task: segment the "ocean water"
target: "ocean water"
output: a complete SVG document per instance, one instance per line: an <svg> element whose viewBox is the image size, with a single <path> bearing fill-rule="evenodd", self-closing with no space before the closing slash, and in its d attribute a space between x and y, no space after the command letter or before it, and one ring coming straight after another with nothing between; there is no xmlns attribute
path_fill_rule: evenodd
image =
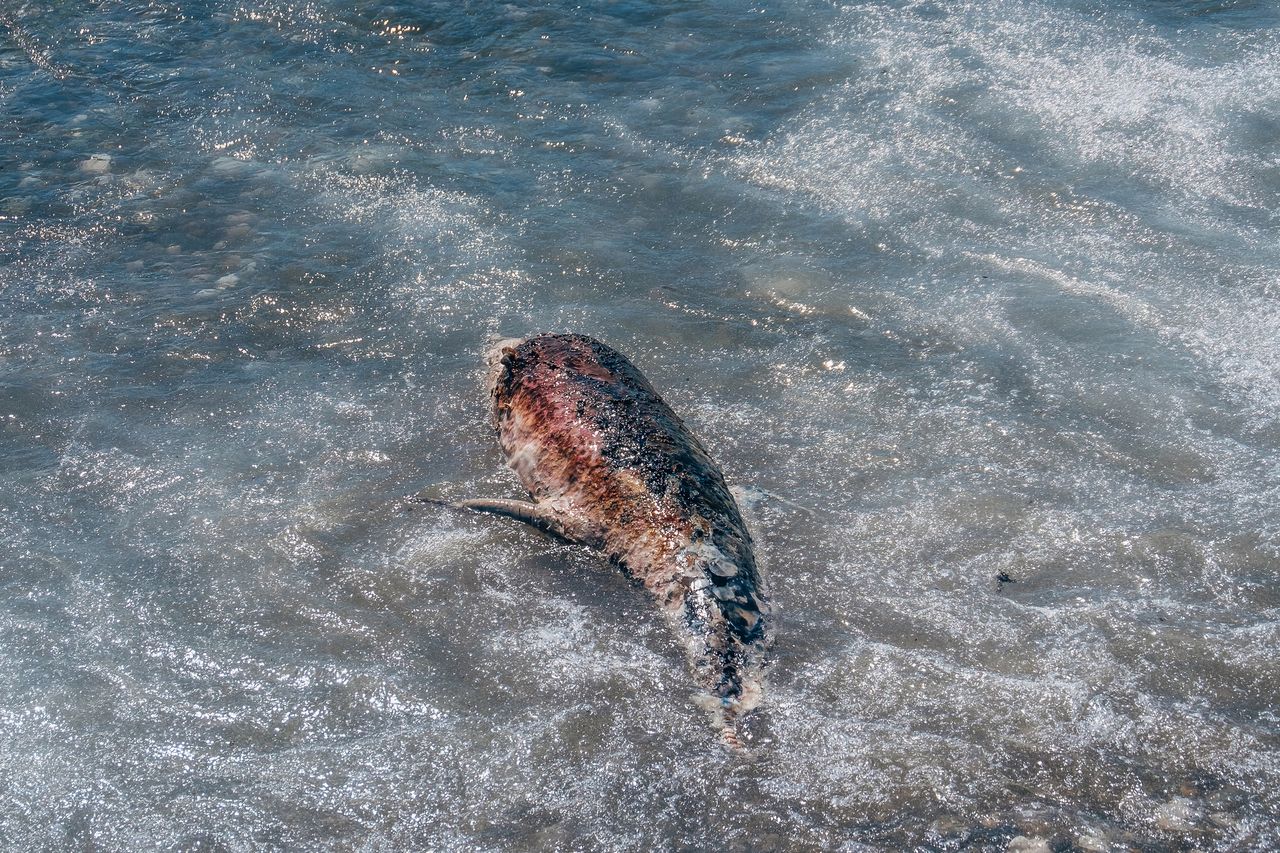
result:
<svg viewBox="0 0 1280 853"><path fill-rule="evenodd" d="M1271 850L1280 844L1280 10L1269 0L999 0L542 3L291 0L0 0L0 847L17 850ZM769 693L746 758L725 753L695 705L681 656L644 594L596 556L501 520L403 504L405 494L520 496L489 432L480 353L491 338L543 330L588 332L629 354L705 442L747 504L777 611Z"/></svg>

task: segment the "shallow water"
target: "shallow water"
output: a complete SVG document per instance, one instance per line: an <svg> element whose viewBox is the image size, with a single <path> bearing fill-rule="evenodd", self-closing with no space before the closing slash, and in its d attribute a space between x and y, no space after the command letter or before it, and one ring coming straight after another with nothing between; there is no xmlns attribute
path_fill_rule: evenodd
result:
<svg viewBox="0 0 1280 853"><path fill-rule="evenodd" d="M9 0L0 12L0 842L13 849L1014 849L1268 849L1280 846L1280 283L1280 13L1268 2L983 2L506 4ZM518 496L488 430L479 355L490 338L537 330L587 331L631 355L744 490L778 610L770 695L754 722L751 760L724 754L695 706L680 654L642 594L596 557L499 520L403 506L404 494Z"/></svg>

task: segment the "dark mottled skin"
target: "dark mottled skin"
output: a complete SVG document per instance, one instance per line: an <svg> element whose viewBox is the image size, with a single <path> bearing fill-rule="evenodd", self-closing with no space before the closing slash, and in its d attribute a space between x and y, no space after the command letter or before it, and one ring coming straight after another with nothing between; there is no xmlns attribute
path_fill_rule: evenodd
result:
<svg viewBox="0 0 1280 853"><path fill-rule="evenodd" d="M768 606L746 526L721 473L700 443L643 376L624 356L592 338L578 335L539 335L520 342L504 342L491 355L495 428L505 455L538 506L551 511L561 535L603 551L650 591L669 616L686 647L694 676L706 694L702 700L732 742L732 723L759 703Z"/></svg>

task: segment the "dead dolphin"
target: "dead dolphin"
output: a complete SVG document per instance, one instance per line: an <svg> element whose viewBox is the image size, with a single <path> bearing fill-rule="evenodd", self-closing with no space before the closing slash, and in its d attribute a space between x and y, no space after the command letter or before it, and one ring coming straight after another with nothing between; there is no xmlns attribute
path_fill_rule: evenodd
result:
<svg viewBox="0 0 1280 853"><path fill-rule="evenodd" d="M455 505L518 519L565 540L601 550L654 596L683 645L699 691L697 702L708 710L727 745L741 747L736 723L761 702L769 606L749 533L721 472L694 435L625 356L587 335L541 334L524 339L502 341L488 353L494 424L503 453L534 501L481 499L463 501Z"/></svg>

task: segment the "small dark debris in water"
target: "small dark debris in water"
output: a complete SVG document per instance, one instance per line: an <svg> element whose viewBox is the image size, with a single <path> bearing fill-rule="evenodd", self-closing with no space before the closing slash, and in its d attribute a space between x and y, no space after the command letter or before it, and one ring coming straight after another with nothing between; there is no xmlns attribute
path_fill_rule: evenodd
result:
<svg viewBox="0 0 1280 853"><path fill-rule="evenodd" d="M1016 579L1005 572L1001 570L996 577L998 589L1003 589L1004 585L1011 583L1017 583Z"/></svg>

